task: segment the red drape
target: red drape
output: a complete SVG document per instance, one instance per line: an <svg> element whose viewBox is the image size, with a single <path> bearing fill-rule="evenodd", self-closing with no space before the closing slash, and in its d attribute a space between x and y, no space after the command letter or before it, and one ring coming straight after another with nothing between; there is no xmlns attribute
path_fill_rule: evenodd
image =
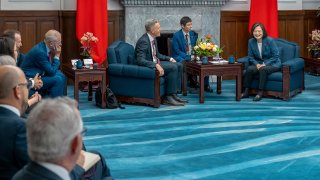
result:
<svg viewBox="0 0 320 180"><path fill-rule="evenodd" d="M105 61L106 57L106 49L108 45L108 23L107 4L107 0L77 0L77 4L76 25L76 35L79 41L85 32L92 32L94 36L98 38L97 46L93 47L93 52L91 55L95 62L101 64Z"/></svg>
<svg viewBox="0 0 320 180"><path fill-rule="evenodd" d="M256 22L260 22L264 25L269 36L276 38L278 37L278 5L277 0L251 0L250 11L249 29L249 33L251 30L251 26Z"/></svg>

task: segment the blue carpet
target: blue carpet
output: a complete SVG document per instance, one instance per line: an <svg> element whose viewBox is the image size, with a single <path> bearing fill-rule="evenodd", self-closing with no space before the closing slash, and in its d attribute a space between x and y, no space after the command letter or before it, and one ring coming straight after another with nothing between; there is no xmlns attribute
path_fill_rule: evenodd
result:
<svg viewBox="0 0 320 180"><path fill-rule="evenodd" d="M111 170L112 175L117 179L224 179L228 180L233 179L319 179L320 175L320 77L305 75L306 90L289 101L284 101L277 99L265 98L258 102L254 102L250 99L244 99L239 102L235 101L235 80L225 80L222 84L222 94L210 93L205 94L205 104L199 104L198 94L189 94L185 98L189 100L189 104L183 107L162 106L159 108L155 108L143 106L125 105L125 110L117 109L113 110L96 108L93 102L86 101L86 93L80 93L80 100L79 104L84 123L89 130L84 139L87 149L100 151L104 156ZM73 88L71 85L68 89L68 95L73 98Z"/></svg>

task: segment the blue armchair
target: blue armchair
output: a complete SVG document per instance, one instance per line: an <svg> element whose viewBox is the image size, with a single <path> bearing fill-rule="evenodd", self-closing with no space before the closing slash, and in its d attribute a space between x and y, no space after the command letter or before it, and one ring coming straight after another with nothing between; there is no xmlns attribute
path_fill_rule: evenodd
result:
<svg viewBox="0 0 320 180"><path fill-rule="evenodd" d="M276 72L269 75L266 84L265 89L264 96L273 96L285 100L289 100L289 98L297 94L297 93L301 93L304 89L304 59L300 58L299 51L300 53L300 48L297 44L287 41L283 39L277 38L275 40L280 52L280 58L282 63L282 67L280 72ZM251 89L250 93L257 93L258 81L258 77L255 78L251 85ZM238 62L244 63L245 71L249 65L249 61L248 57L238 59Z"/></svg>
<svg viewBox="0 0 320 180"><path fill-rule="evenodd" d="M116 41L109 46L107 50L108 58L108 64L109 86L117 97L120 102L133 103L140 103L150 105L154 107L159 107L161 102L161 98L165 92L165 79L159 76L159 72L153 69L146 67L136 65L135 62L134 47L126 42L120 41Z"/></svg>

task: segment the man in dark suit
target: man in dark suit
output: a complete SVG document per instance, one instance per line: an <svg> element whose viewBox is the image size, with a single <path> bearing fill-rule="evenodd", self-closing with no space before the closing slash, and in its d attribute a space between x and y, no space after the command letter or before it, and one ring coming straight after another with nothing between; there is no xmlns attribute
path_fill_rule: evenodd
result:
<svg viewBox="0 0 320 180"><path fill-rule="evenodd" d="M42 96L46 96L49 91L49 96L54 97L63 96L66 79L64 75L59 69L60 64L61 42L61 35L58 31L54 30L49 30L45 35L44 43L42 42L33 47L26 55L24 60L22 61L21 66L23 70L27 77L34 77L37 73L41 76L43 83L43 87L38 91Z"/></svg>
<svg viewBox="0 0 320 180"><path fill-rule="evenodd" d="M18 68L14 66L4 65L0 67L0 140L1 144L0 153L0 179L9 179L21 168L28 162L27 146L26 141L26 136L25 119L20 118L20 115L24 113L25 110L28 106L28 83L23 72Z"/></svg>
<svg viewBox="0 0 320 180"><path fill-rule="evenodd" d="M181 29L173 34L172 45L172 52L173 58L182 63L183 61L192 59L191 58L191 54L192 50L195 45L198 38L198 34L196 32L192 31L192 21L190 17L186 16L183 16L180 21ZM192 87L198 87L198 82L197 84L196 76L188 76L189 85ZM213 92L213 91L209 84L209 78L207 75L204 80L205 86L205 91L209 92Z"/></svg>
<svg viewBox="0 0 320 180"><path fill-rule="evenodd" d="M4 31L3 35L9 37L10 37L15 40L16 48L16 50L18 54L17 59L16 58L17 63L16 63L19 68L25 56L24 54L20 52L20 48L22 47L22 43L21 34L18 30L10 29L8 29Z"/></svg>
<svg viewBox="0 0 320 180"><path fill-rule="evenodd" d="M188 102L182 99L176 95L177 91L178 80L181 76L178 71L182 72L182 65L176 62L174 58L160 54L157 47L157 43L155 38L160 36L160 22L155 19L149 19L145 25L146 33L137 41L135 51L136 60L138 65L144 66L158 70L161 76L165 76L166 82L166 95L163 100L164 104L179 106L183 105Z"/></svg>
<svg viewBox="0 0 320 180"><path fill-rule="evenodd" d="M109 169L107 169L104 161L98 161L98 163L81 177L77 175L84 171L74 167L79 166L84 167L84 164L87 160L84 155L84 151L82 150L83 122L75 100L73 100L67 97L60 97L53 99L46 99L41 102L31 111L26 124L27 128L28 152L31 161L13 177L13 180L27 180L35 179L39 180L50 179L59 179L63 180L68 179L81 179L113 179L110 175ZM69 174L70 171L78 171L70 175Z"/></svg>

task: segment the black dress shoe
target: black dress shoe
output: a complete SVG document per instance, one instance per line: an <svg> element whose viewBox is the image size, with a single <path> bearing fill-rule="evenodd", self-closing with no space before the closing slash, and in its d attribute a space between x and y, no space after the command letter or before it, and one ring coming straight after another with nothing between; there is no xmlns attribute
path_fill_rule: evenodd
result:
<svg viewBox="0 0 320 180"><path fill-rule="evenodd" d="M245 98L249 98L249 94L247 93L242 93L241 95L241 99Z"/></svg>
<svg viewBox="0 0 320 180"><path fill-rule="evenodd" d="M258 94L253 98L253 101L260 101L262 98L262 96Z"/></svg>
<svg viewBox="0 0 320 180"><path fill-rule="evenodd" d="M165 98L164 96L163 103L163 104L175 106L184 106L184 103L178 102L172 97L174 96L166 96Z"/></svg>
<svg viewBox="0 0 320 180"><path fill-rule="evenodd" d="M205 86L204 90L207 92L213 92L213 89L209 86L211 85L206 85L208 86Z"/></svg>
<svg viewBox="0 0 320 180"><path fill-rule="evenodd" d="M188 103L188 100L181 99L180 97L175 94L172 94L172 97L178 102L184 103Z"/></svg>

